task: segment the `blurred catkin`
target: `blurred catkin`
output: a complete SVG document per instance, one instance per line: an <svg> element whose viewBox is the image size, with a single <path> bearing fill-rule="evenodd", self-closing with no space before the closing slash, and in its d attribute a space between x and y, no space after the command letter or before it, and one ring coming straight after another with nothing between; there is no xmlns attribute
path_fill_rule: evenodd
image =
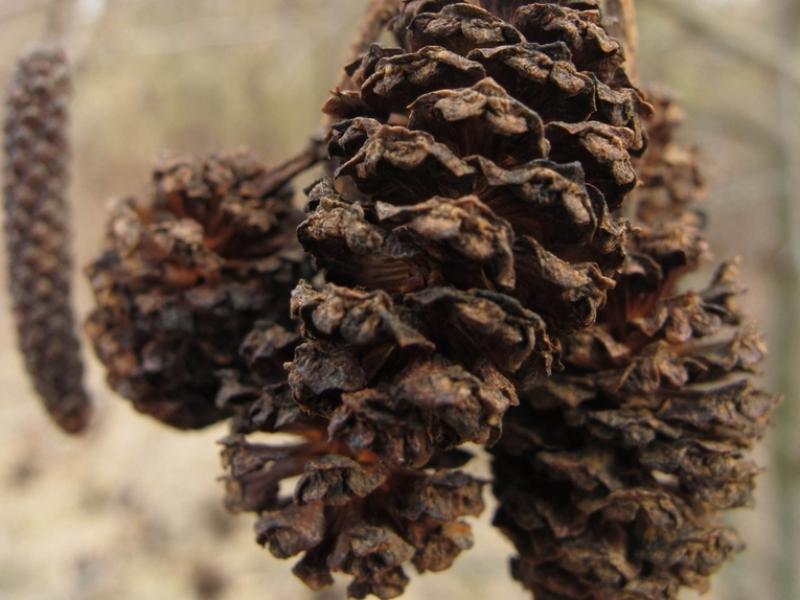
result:
<svg viewBox="0 0 800 600"><path fill-rule="evenodd" d="M71 302L71 283L72 263L70 254L69 213L67 201L69 152L67 125L70 84L69 68L64 53L58 48L41 46L30 51L20 58L8 88L6 101L4 185L6 220L5 224L12 300L20 348L36 390L52 418L67 432L76 433L85 428L91 416L91 405L82 383L83 368Z"/></svg>

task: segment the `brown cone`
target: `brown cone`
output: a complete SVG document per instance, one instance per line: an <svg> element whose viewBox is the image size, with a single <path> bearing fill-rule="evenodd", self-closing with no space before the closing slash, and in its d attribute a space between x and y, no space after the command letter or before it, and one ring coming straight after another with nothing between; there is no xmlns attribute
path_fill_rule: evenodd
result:
<svg viewBox="0 0 800 600"><path fill-rule="evenodd" d="M470 457L456 448L468 441L490 446L500 438L504 413L518 402L512 379L524 373L549 374L558 357L554 336L592 325L624 260L624 222L611 216L637 182L632 161L646 146L640 118L649 109L623 73L621 46L606 36L592 7L546 5L530 2L457 2L405 1L393 27L401 48L373 47L346 69L350 80L326 103L325 110L334 120L329 147L336 173L309 189L308 216L297 231L301 242L325 272L327 285L303 282L293 292L292 313L300 321L300 340L289 368L288 385L230 379L230 399L238 404L233 433L223 453L231 508L259 513L258 540L280 558L303 554L294 572L315 590L331 582L334 571L352 575L349 593L358 599L370 593L386 599L400 595L408 580L402 565L410 561L419 571L446 569L471 542L469 526L460 519L481 513L481 482L456 470ZM255 444L248 433L279 431L301 436L296 446ZM268 327L259 334L263 356L278 356L285 335ZM279 482L299 476L293 497L279 493Z"/></svg>
<svg viewBox="0 0 800 600"><path fill-rule="evenodd" d="M304 257L293 236L298 218L289 188L270 193L272 172L248 153L216 155L206 159L182 158L165 161L154 170L151 192L144 197L119 200L113 207L103 254L86 269L98 304L85 325L99 358L107 368L109 384L140 411L178 428L200 428L227 417L231 410L216 403L225 371L244 366L237 350L259 319L289 324L288 294L304 271Z"/></svg>
<svg viewBox="0 0 800 600"><path fill-rule="evenodd" d="M305 328L306 338L290 368L290 382L297 400L309 411L338 421L352 393L379 395L399 411L416 410L427 438L436 439L431 451L467 442L490 443L498 437L501 413L516 402L507 378L523 367L547 374L556 348L551 335L592 325L623 262L624 224L610 216L637 182L631 158L646 147L639 115L649 109L621 71L622 48L600 28L598 11L555 4L429 1L406 1L393 24L401 49L374 47L348 68L350 89L337 90L324 110L343 120L333 126L329 150L339 166L333 182L323 181L310 190L309 216L299 229L300 241L324 269L330 282L344 287L321 291L330 296L348 295L347 288L363 288L393 320L426 341L415 351L404 351L404 341L381 335L350 339ZM507 346L521 343L528 353L511 362L488 360L483 347L494 333L476 309L466 318L450 307L487 304L502 323L521 318L535 338L525 343L527 333L515 332L501 342ZM473 422L455 426L447 411L474 415ZM298 289L298 312L311 314L301 300L309 295ZM408 456L390 458L407 464ZM408 386L409 378L424 384Z"/></svg>
<svg viewBox="0 0 800 600"><path fill-rule="evenodd" d="M540 600L675 599L683 586L706 590L709 577L740 545L734 532L720 524L719 512L751 504L757 468L747 454L764 433L777 399L759 389L752 378L766 351L760 337L744 319L735 302L740 292L735 264L722 264L708 286L698 292L681 292L677 286L682 275L697 269L707 250L696 203L704 191L693 151L671 142L676 107L661 100L651 126L652 148L641 164L642 185L633 198L638 226L629 240L627 261L595 326L563 338L563 371L545 379L525 375L516 382L521 406L506 414L504 439L493 449L494 490L500 502L495 524L514 542L518 554L512 562L512 574Z"/></svg>

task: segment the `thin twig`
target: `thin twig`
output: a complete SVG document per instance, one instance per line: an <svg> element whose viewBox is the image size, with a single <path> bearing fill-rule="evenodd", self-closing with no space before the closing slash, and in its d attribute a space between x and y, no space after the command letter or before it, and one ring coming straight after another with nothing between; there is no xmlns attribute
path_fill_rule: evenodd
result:
<svg viewBox="0 0 800 600"><path fill-rule="evenodd" d="M46 20L43 34L45 41L59 45L63 45L67 33L71 11L73 7L73 0L50 0L46 12Z"/></svg>
<svg viewBox="0 0 800 600"><path fill-rule="evenodd" d="M378 40L390 22L397 15L403 0L370 0L360 24L356 36L351 44L347 59L344 64L348 65L352 63L374 43ZM343 67L333 89L338 90L346 89L349 83L349 75ZM322 121L323 128L327 130L332 124L332 118L328 115L324 115Z"/></svg>

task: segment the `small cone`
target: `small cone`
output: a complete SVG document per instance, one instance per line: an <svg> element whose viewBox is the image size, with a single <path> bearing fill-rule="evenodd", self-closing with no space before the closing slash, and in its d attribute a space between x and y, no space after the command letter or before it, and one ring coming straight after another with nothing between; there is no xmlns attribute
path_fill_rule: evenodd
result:
<svg viewBox="0 0 800 600"><path fill-rule="evenodd" d="M468 442L491 446L501 438L503 415L519 401L512 380L522 373L549 374L558 357L557 335L592 325L624 260L625 223L611 215L637 183L632 160L646 145L639 116L649 110L623 73L621 46L602 31L596 7L550 5L528 2L412 1L404 2L393 25L400 48L373 47L347 68L348 79L324 108L334 121L329 144L335 175L310 187L307 218L297 230L301 243L323 270L328 284L301 282L292 294L292 312L301 324L287 383L272 384L232 377L225 396L237 406L233 433L224 450L230 508L259 513L258 540L280 558L303 554L294 571L314 590L330 583L336 571L351 575L350 596L392 598L401 594L408 580L404 565L410 562L419 572L445 570L473 541L465 518L482 513L481 482L458 470L470 456L457 448ZM284 335L270 328L254 335L262 357L282 355ZM296 447L255 443L248 436L255 431L293 433L301 438ZM300 476L293 495L280 492L280 481Z"/></svg>
<svg viewBox="0 0 800 600"><path fill-rule="evenodd" d="M87 320L86 330L102 363L107 367L110 386L132 402L136 409L177 428L201 428L228 417L230 411L214 403L222 383L221 372L242 366L237 349L258 320L269 319L289 324L289 292L304 272L304 257L293 236L299 216L292 207L292 193L286 188L265 195L262 190L271 182L271 171L248 153L235 153L202 158L180 158L165 161L155 169L151 191L146 197L121 199L113 207L103 254L86 270L98 305Z"/></svg>
<svg viewBox="0 0 800 600"><path fill-rule="evenodd" d="M735 263L723 264L702 291L679 292L680 277L698 268L707 251L697 202L704 193L694 150L675 144L671 138L678 113L674 103L660 99L650 127L652 147L641 163L642 184L633 198L637 227L627 244L628 257L596 325L563 338L563 370L548 379L524 377L516 383L521 405L506 415L504 437L493 450L494 490L501 504L494 523L513 541L518 553L512 562L512 574L539 600L675 600L684 586L704 591L712 574L741 546L735 532L721 524L720 512L752 504L757 468L748 452L765 433L777 399L758 388L753 377L765 355L764 344L735 303L740 291Z"/></svg>

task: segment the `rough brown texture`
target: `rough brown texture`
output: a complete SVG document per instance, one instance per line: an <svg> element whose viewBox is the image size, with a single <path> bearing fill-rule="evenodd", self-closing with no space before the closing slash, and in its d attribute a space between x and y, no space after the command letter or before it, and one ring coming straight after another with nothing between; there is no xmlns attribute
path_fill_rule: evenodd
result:
<svg viewBox="0 0 800 600"><path fill-rule="evenodd" d="M611 216L637 182L631 159L646 147L639 116L649 109L621 71L622 50L599 26L599 14L583 4L413 2L404 3L393 25L400 48L373 47L347 68L348 82L327 101L325 111L334 119L329 146L335 174L309 189L308 216L298 229L299 240L324 271L327 284L301 282L292 295L292 312L301 325L287 384L272 385L233 378L229 386L239 414L225 452L232 508L260 512L259 540L279 557L304 554L294 571L314 589L330 582L333 571L352 575L351 595L399 596L408 580L402 565L409 561L420 571L445 569L472 541L462 517L480 514L480 482L456 470L469 457L456 448L468 442L491 446L501 437L503 415L518 402L512 379L525 372L547 377L558 358L557 336L592 324L624 260L625 224ZM305 440L292 447L253 444L247 437L253 430L293 432ZM279 481L300 475L292 497L279 494ZM262 340L266 355L275 355L274 331Z"/></svg>
<svg viewBox="0 0 800 600"><path fill-rule="evenodd" d="M140 411L179 428L199 428L227 417L231 411L217 403L223 371L243 367L238 348L259 319L288 324L288 293L302 274L305 260L293 236L298 217L292 206L292 193L284 186L275 191L273 172L248 153L234 153L209 157L168 159L154 170L151 192L142 197L121 199L114 204L103 253L87 270L97 304L85 326L100 359L107 368L109 384Z"/></svg>
<svg viewBox="0 0 800 600"><path fill-rule="evenodd" d="M740 546L735 533L720 524L719 511L749 505L758 469L747 452L764 433L777 400L753 383L753 375L766 352L760 337L741 315L735 300L740 291L735 264L722 264L704 290L683 292L677 285L682 275L698 268L706 250L696 203L703 193L694 151L671 142L678 109L663 99L650 125L652 149L640 165L643 183L634 200L637 228L628 241L628 259L595 326L563 338L563 371L547 379L526 375L516 382L521 407L508 413L504 426L506 433L494 451L494 490L501 504L495 522L514 543L519 555L512 561L512 574L540 600L677 598L681 585L704 590L712 573Z"/></svg>
<svg viewBox="0 0 800 600"><path fill-rule="evenodd" d="M701 292L682 291L680 279L700 266L707 253L697 203L704 191L694 152L671 142L678 116L672 103L657 100L655 114L623 71L623 47L604 30L596 1L405 0L391 25L400 48L371 47L345 70L346 78L324 107L333 122L328 141L332 176L309 187L306 217L296 235L321 272L293 287L303 264L286 228L295 219L273 182L286 180L238 156L159 167L151 196L119 204L109 233L108 252L89 271L100 305L88 328L116 386L140 408L176 426L198 426L231 415L231 434L222 442L228 509L257 514L256 540L278 558L300 557L293 570L314 591L331 584L336 572L350 576L349 596L392 598L404 593L409 562L418 572L446 570L473 542L467 518L482 514L484 482L460 470L470 459L467 442L492 449L498 525L517 547L512 574L540 600L674 599L683 584L702 589L708 577L739 545L733 532L719 525L718 512L749 503L756 469L745 454L767 425L775 400L751 382L764 346L737 309L735 264L724 264ZM313 150L297 163L306 166L318 158ZM386 14L378 11L367 22L381 23Z"/></svg>
<svg viewBox="0 0 800 600"><path fill-rule="evenodd" d="M422 429L435 441L429 452L467 442L491 443L497 439L501 414L516 401L507 378L523 367L548 374L556 349L551 336L592 324L623 261L624 226L610 215L637 182L631 159L646 147L639 116L648 109L621 71L621 47L601 30L598 12L566 4L424 1L406 1L393 25L400 49L373 47L348 68L349 87L336 91L324 109L342 120L333 126L329 150L338 167L333 181L322 181L310 191L309 216L299 229L300 240L339 291L328 288L320 293L341 296L346 288L365 290L371 307L378 301L395 329L400 325L413 330L416 348L405 352L406 339L384 335L360 336L321 335L310 327L289 371L295 397L307 410L329 419L344 408L351 393L380 394L397 410L419 410ZM504 358L518 342L528 351L511 362ZM475 416L455 428L448 412ZM492 324L505 322L520 330L493 333ZM506 345L489 354L483 351L489 340ZM492 304L487 312L454 308ZM328 374L318 367L335 361L339 366ZM411 462L424 466L424 454Z"/></svg>
<svg viewBox="0 0 800 600"><path fill-rule="evenodd" d="M428 390L427 399L441 403L436 409L443 417L438 434L454 436L465 429L481 427L479 415L499 398L483 396L479 380L456 367L447 372L452 379L425 379L425 373L411 370L396 388L353 393L327 419L307 410L295 400L285 377L277 377L282 361L289 359L302 337L278 325L266 322L258 324L242 343L241 354L248 368L228 371L217 401L234 413L231 435L224 441L223 462L226 468L227 507L234 512L258 512L257 541L281 559L305 552L293 572L314 590L333 583L332 572L343 572L353 577L348 594L359 599L371 594L387 599L401 594L408 580L402 565L410 561L419 572L447 570L460 552L472 546L472 534L463 517L479 515L483 511L482 481L454 469L470 457L459 451L438 452L428 429L415 423L426 407L408 406L402 414L391 409L419 387ZM303 282L293 295L292 310L300 319L302 332L332 339L341 335L353 340L401 340L408 351L429 349L432 343L393 314L387 296L329 286L320 292ZM352 371L352 360L343 353L312 364L324 386L330 377L343 381L360 376ZM475 414L461 414L453 408L459 398L447 397L462 389L472 389ZM256 432L291 434L297 443L253 442L247 437ZM293 480L292 490L281 489L281 484ZM300 350L294 361L305 360ZM426 470L413 468L424 463Z"/></svg>
<svg viewBox="0 0 800 600"><path fill-rule="evenodd" d="M70 93L69 68L63 51L53 47L37 47L20 58L8 89L4 135L5 164L4 168L5 224L12 300L20 348L36 390L48 412L61 428L71 434L85 429L91 415L90 402L83 387L83 368L71 302L71 256L69 246L69 212L67 202L69 147L67 135L68 104Z"/></svg>

